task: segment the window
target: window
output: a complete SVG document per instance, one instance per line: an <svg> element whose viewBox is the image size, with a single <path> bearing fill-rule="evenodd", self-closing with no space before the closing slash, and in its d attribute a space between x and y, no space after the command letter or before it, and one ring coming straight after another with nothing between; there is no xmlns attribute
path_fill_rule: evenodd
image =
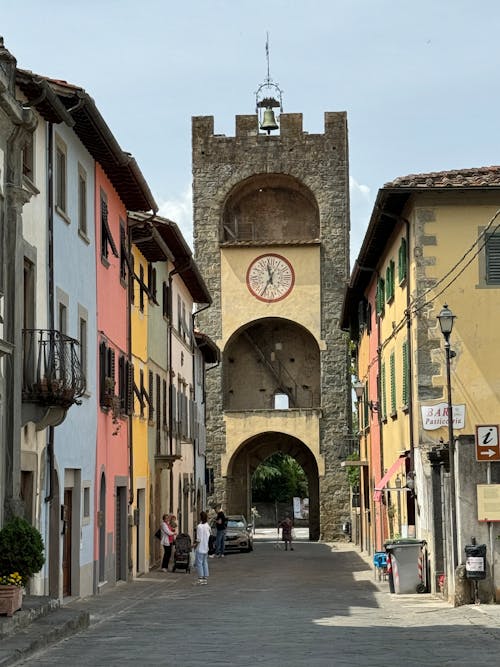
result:
<svg viewBox="0 0 500 667"><path fill-rule="evenodd" d="M134 391L133 374L133 366L124 355L120 355L119 361L118 380L118 393L120 404L120 413L131 415L133 411L133 395Z"/></svg>
<svg viewBox="0 0 500 667"><path fill-rule="evenodd" d="M167 384L166 380L163 380L163 427L167 427L168 422L167 421L168 417L167 410Z"/></svg>
<svg viewBox="0 0 500 667"><path fill-rule="evenodd" d="M101 341L99 348L99 374L100 394L99 399L101 407L112 407L115 389L115 353L113 349L107 346L106 341Z"/></svg>
<svg viewBox="0 0 500 667"><path fill-rule="evenodd" d="M86 482L83 488L83 500L82 505L83 517L83 523L88 523L90 520L90 482Z"/></svg>
<svg viewBox="0 0 500 667"><path fill-rule="evenodd" d="M409 381L408 372L408 348L407 341L404 341L402 345L402 366L403 370L402 383L402 400L403 406L408 406L408 385Z"/></svg>
<svg viewBox="0 0 500 667"><path fill-rule="evenodd" d="M163 282L163 286L162 311L163 317L168 319L170 311L170 294L167 282Z"/></svg>
<svg viewBox="0 0 500 667"><path fill-rule="evenodd" d="M152 371L148 371L148 420L153 422L154 418L154 409L153 405L154 397L154 377Z"/></svg>
<svg viewBox="0 0 500 667"><path fill-rule="evenodd" d="M395 362L395 355L393 351L390 356L390 399L391 417L395 417L397 413L396 402L396 385Z"/></svg>
<svg viewBox="0 0 500 667"><path fill-rule="evenodd" d="M58 329L61 334L67 334L67 306L60 302L58 308Z"/></svg>
<svg viewBox="0 0 500 667"><path fill-rule="evenodd" d="M385 421L387 418L387 410L386 387L386 366L384 361L381 365L380 384L380 396L381 400L380 413L382 421Z"/></svg>
<svg viewBox="0 0 500 667"><path fill-rule="evenodd" d="M30 180L33 184L35 179L34 176L34 136L32 132L28 138L22 150L22 164L23 176Z"/></svg>
<svg viewBox="0 0 500 667"><path fill-rule="evenodd" d="M144 268L142 264L140 264L139 269L140 294L139 307L140 311L144 313Z"/></svg>
<svg viewBox="0 0 500 667"><path fill-rule="evenodd" d="M156 270L151 263L148 263L148 285L149 297L156 301L157 293L157 283Z"/></svg>
<svg viewBox="0 0 500 667"><path fill-rule="evenodd" d="M87 176L85 171L81 165L79 165L78 172L78 225L79 233L85 237L87 237Z"/></svg>
<svg viewBox="0 0 500 667"><path fill-rule="evenodd" d="M486 284L500 285L500 234L490 234L486 236L485 250L486 256Z"/></svg>
<svg viewBox="0 0 500 667"><path fill-rule="evenodd" d="M407 242L405 238L402 237L400 247L398 253L398 279L400 284L406 279L407 275Z"/></svg>
<svg viewBox="0 0 500 667"><path fill-rule="evenodd" d="M177 300L177 330L180 335L182 331L182 301L180 295L178 295Z"/></svg>
<svg viewBox="0 0 500 667"><path fill-rule="evenodd" d="M87 320L80 316L79 323L79 332L80 354L80 364L83 375L86 377L87 373L87 356L88 352L87 347Z"/></svg>
<svg viewBox="0 0 500 667"><path fill-rule="evenodd" d="M67 167L66 146L57 138L56 143L55 170L55 203L60 212L66 213L67 209Z"/></svg>
<svg viewBox="0 0 500 667"><path fill-rule="evenodd" d="M385 283L383 278L379 278L377 283L376 298L376 312L379 316L383 315L385 306L384 304L385 296Z"/></svg>
<svg viewBox="0 0 500 667"><path fill-rule="evenodd" d="M126 274L128 255L126 234L124 221L120 220L120 279L125 282L126 278Z"/></svg>
<svg viewBox="0 0 500 667"><path fill-rule="evenodd" d="M106 260L108 259L109 251L110 247L114 256L118 258L119 255L110 230L108 218L108 207L106 194L101 189L100 202L101 224L101 257Z"/></svg>
<svg viewBox="0 0 500 667"><path fill-rule="evenodd" d="M390 302L394 297L394 272L395 268L394 261L391 260L388 265L386 269L386 277L385 290L386 302Z"/></svg>

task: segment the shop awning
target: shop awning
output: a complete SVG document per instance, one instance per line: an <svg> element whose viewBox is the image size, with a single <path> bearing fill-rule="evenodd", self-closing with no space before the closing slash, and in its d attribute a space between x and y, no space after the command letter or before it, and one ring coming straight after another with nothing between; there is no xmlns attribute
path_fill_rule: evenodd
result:
<svg viewBox="0 0 500 667"><path fill-rule="evenodd" d="M383 489L384 489L389 481L395 473L401 466L407 457L407 453L403 452L396 460L387 471L380 481L376 484L373 498L375 502L380 502Z"/></svg>

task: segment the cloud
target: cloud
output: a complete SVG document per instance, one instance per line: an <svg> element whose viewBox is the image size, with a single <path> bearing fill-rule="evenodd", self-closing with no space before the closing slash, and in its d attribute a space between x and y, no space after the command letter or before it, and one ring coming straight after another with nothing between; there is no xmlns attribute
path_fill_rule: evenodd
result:
<svg viewBox="0 0 500 667"><path fill-rule="evenodd" d="M177 223L186 241L192 250L193 246L192 199L191 185L188 185L182 193L177 197L163 199L160 197L156 197L159 207L159 215L169 219Z"/></svg>
<svg viewBox="0 0 500 667"><path fill-rule="evenodd" d="M358 183L351 175L349 181L350 192L351 198L355 198L360 197L365 200L369 200L370 196L370 190L369 186Z"/></svg>

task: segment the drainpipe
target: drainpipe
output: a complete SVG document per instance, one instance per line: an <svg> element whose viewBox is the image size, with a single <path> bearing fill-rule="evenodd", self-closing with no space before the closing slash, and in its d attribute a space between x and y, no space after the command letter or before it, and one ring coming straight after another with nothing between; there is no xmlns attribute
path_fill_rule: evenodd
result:
<svg viewBox="0 0 500 667"><path fill-rule="evenodd" d="M409 411L409 444L410 452L408 465L410 471L414 472L414 407L413 372L412 345L410 304L411 302L410 263L410 224L407 219L401 218L405 226L406 238L406 260L407 274L406 278L407 282L406 289L406 313L407 335L408 365L408 389ZM410 518L415 526L415 498L413 493L407 493L407 511L409 523L410 523Z"/></svg>
<svg viewBox="0 0 500 667"><path fill-rule="evenodd" d="M47 172L48 176L47 183L48 243L48 309L49 329L54 330L55 326L54 305L54 227L53 204L53 124L48 122L48 149ZM54 426L48 426L47 452L49 475L49 486L48 493L44 500L47 504L52 501L54 496L54 476L55 472L54 457Z"/></svg>
<svg viewBox="0 0 500 667"><path fill-rule="evenodd" d="M382 402L381 381L382 356L381 341L381 326L380 317L377 317L377 362L378 366L377 381L377 398L379 409L377 420L378 420L379 441L380 457L380 478L382 479L384 472L384 463L383 436L382 419L380 418ZM380 545L382 548L384 541L384 517L382 499L379 504L380 524ZM378 271L376 275L377 285L380 278Z"/></svg>

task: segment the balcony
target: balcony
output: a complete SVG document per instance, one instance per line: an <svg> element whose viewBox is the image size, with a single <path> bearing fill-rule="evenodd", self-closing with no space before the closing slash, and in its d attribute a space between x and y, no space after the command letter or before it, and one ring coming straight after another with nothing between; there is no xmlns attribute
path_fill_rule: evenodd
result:
<svg viewBox="0 0 500 667"><path fill-rule="evenodd" d="M47 408L58 408L64 412L74 404L79 403L79 399L84 393L86 389L86 381L80 364L79 347L79 342L72 338L55 330L33 329L25 329L23 333L23 381L22 398L24 403L28 403Z"/></svg>

